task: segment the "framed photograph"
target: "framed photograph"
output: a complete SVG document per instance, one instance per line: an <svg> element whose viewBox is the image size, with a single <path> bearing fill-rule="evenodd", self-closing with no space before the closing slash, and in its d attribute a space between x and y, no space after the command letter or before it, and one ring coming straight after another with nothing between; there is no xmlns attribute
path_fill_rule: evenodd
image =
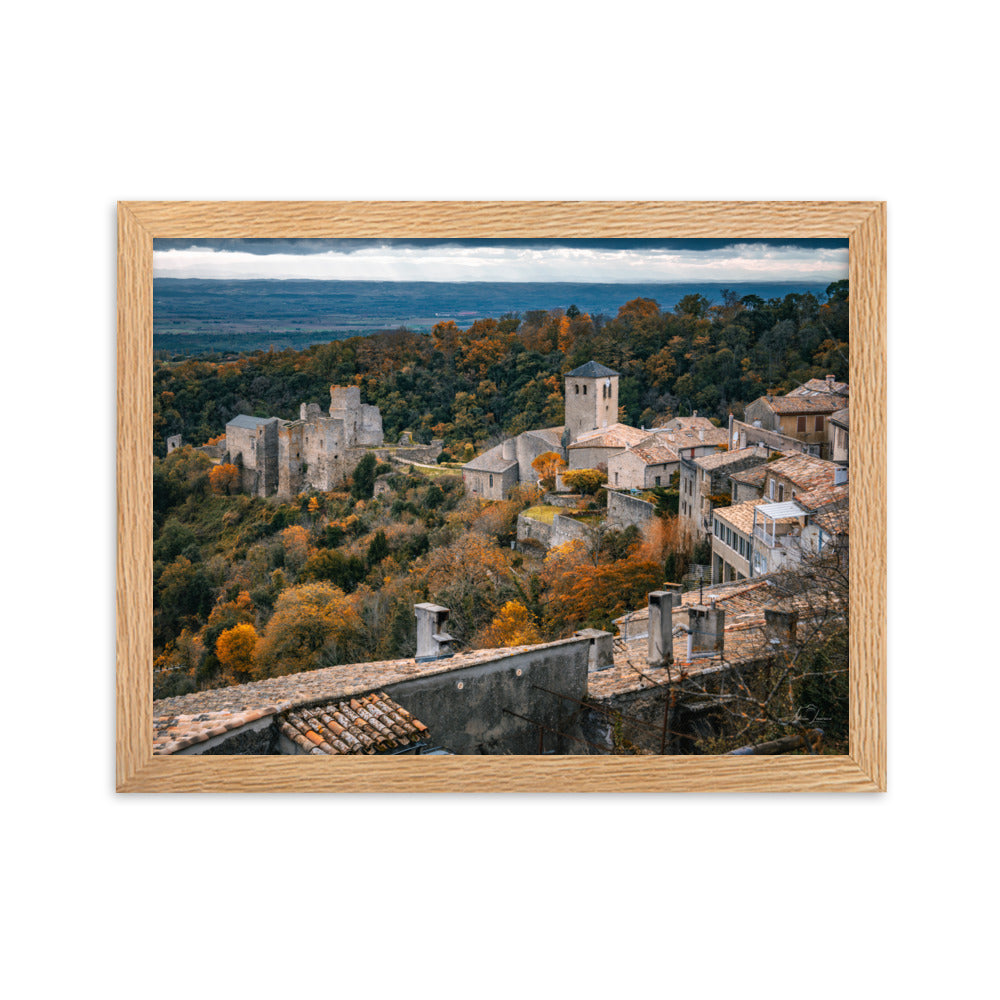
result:
<svg viewBox="0 0 1000 1000"><path fill-rule="evenodd" d="M117 787L119 791L603 792L724 791L876 791L886 789L886 211L880 202L128 202L119 204L118 339Z"/></svg>

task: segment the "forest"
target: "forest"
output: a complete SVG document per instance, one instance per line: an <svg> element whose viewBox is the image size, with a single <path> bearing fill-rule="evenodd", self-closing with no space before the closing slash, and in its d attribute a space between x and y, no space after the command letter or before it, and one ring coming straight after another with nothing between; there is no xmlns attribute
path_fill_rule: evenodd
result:
<svg viewBox="0 0 1000 1000"><path fill-rule="evenodd" d="M784 391L812 377L848 377L847 282L837 282L821 301L810 295L765 301L727 296L720 306L691 295L668 314L647 298L625 302L614 319L584 315L573 307L477 322L465 329L440 323L429 336L397 331L317 346L303 351L259 352L233 358L157 359L154 376L154 698L328 665L411 656L415 647L414 603L431 601L451 608L450 630L465 648L523 644L563 637L584 626L608 628L613 618L643 604L647 592L707 558L681 530L668 502L646 535L596 526L587 538L549 551L512 550L518 513L540 501L542 490L521 485L507 501L486 503L465 496L458 463L507 434L563 422L562 374L592 358L620 372L621 420L649 426L695 409L720 421L769 389ZM364 400L380 406L388 441L407 428L424 441L440 436L446 449L437 468L388 467L367 454L341 489L280 502L235 493L236 479L195 447L216 438L237 412L297 418L299 402L325 399L331 384L358 384ZM188 444L165 456L165 437L178 432ZM602 492L581 498L581 507L601 505ZM387 486L376 497L376 476Z"/></svg>
<svg viewBox="0 0 1000 1000"><path fill-rule="evenodd" d="M452 322L437 324L429 335L399 330L326 343L303 350L261 351L235 356L205 355L181 361L161 354L154 363L153 454L164 456L166 437L177 434L197 445L223 433L226 423L239 413L297 419L300 402L327 400L330 384L358 384L365 402L379 406L388 442L408 428L420 442L442 437L449 457L462 460L503 436L562 423L562 374L592 359L621 374L619 399L623 421L639 427L692 411L724 421L730 411L741 417L743 406L771 389L782 393L807 379L832 374L845 381L848 373L848 282L831 283L823 297L799 293L768 301L724 291L722 304L713 305L702 295L687 295L672 312L662 312L653 300L639 298L623 304L614 318L582 314L575 306L477 321L464 330Z"/></svg>

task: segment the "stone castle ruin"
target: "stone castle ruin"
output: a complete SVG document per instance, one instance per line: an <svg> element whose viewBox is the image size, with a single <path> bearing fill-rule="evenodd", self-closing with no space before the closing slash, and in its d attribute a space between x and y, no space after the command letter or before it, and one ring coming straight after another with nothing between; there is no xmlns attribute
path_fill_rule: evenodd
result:
<svg viewBox="0 0 1000 1000"><path fill-rule="evenodd" d="M274 417L237 416L226 425L224 460L237 465L241 471L241 486L244 491L262 497L276 495L287 499L307 490L328 491L343 482L368 450L381 448L384 443L381 415L378 407L361 403L359 387L330 386L331 402L327 416L316 403L301 403L299 420L287 421Z"/></svg>

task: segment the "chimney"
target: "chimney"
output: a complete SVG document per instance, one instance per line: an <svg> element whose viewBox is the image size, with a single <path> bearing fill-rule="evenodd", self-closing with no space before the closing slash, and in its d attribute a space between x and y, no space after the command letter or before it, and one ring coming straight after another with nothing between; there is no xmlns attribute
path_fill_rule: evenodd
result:
<svg viewBox="0 0 1000 1000"><path fill-rule="evenodd" d="M692 414L692 419L697 418L698 416L698 411L696 410L694 410Z"/></svg>
<svg viewBox="0 0 1000 1000"><path fill-rule="evenodd" d="M666 591L649 592L648 599L649 618L648 639L648 666L653 667L662 667L670 665L673 661L672 615L673 593Z"/></svg>
<svg viewBox="0 0 1000 1000"><path fill-rule="evenodd" d="M834 471L833 485L838 486L843 485L848 483L848 468L845 466L837 466Z"/></svg>
<svg viewBox="0 0 1000 1000"><path fill-rule="evenodd" d="M766 608L764 612L765 619L764 632L766 641L772 646L790 646L795 644L798 613L794 611L783 611L772 608Z"/></svg>
<svg viewBox="0 0 1000 1000"><path fill-rule="evenodd" d="M511 461L516 459L516 442L514 438L508 438L503 441L502 450L502 458L506 461Z"/></svg>
<svg viewBox="0 0 1000 1000"><path fill-rule="evenodd" d="M454 651L449 648L456 640L443 630L449 616L449 609L428 603L414 605L417 622L417 641L416 662L425 662L452 656Z"/></svg>
<svg viewBox="0 0 1000 1000"><path fill-rule="evenodd" d="M835 376L831 374L826 374L825 378L828 388L832 390L834 386L835 380Z"/></svg>
<svg viewBox="0 0 1000 1000"><path fill-rule="evenodd" d="M689 605L689 647L692 656L710 656L724 651L724 635L725 613L723 609L716 607L714 597L709 605Z"/></svg>
<svg viewBox="0 0 1000 1000"><path fill-rule="evenodd" d="M573 633L578 637L589 639L588 662L588 672L592 672L606 669L614 666L613 653L613 635L608 632L589 628Z"/></svg>

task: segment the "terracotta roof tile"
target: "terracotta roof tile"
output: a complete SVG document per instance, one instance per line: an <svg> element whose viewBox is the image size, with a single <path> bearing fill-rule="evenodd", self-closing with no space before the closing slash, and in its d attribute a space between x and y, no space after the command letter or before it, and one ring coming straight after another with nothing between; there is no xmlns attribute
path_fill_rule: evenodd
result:
<svg viewBox="0 0 1000 1000"><path fill-rule="evenodd" d="M376 754L412 746L425 740L427 727L413 719L408 712L381 691L362 697L286 712L279 721L279 729L284 735L307 753L317 749L326 754Z"/></svg>
<svg viewBox="0 0 1000 1000"><path fill-rule="evenodd" d="M641 430L621 423L617 423L603 429L591 431L581 435L577 439L569 448L618 448L623 449L637 445L650 436L648 431Z"/></svg>
<svg viewBox="0 0 1000 1000"><path fill-rule="evenodd" d="M697 466L704 470L709 470L723 467L758 455L762 464L767 460L767 449L751 446L733 451L724 451L699 457L692 460Z"/></svg>

